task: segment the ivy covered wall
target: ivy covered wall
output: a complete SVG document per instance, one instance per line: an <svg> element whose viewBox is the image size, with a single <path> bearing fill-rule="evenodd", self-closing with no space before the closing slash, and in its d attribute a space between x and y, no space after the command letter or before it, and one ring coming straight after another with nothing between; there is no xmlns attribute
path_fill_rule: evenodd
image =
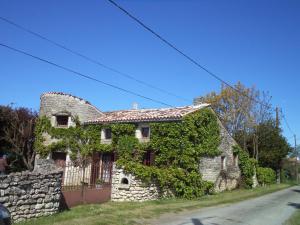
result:
<svg viewBox="0 0 300 225"><path fill-rule="evenodd" d="M90 156L94 152L116 152L118 157L116 162L119 167L132 174L146 183L156 183L163 190L172 190L176 197L191 198L198 197L212 190L215 185L211 182L204 181L199 171L199 163L202 157L213 157L218 156L222 153L219 148L221 140L220 127L216 116L210 108L206 108L197 111L186 116L181 121L165 122L153 122L149 123L150 131L150 141L146 143L140 143L135 136L135 131L138 124L121 123L117 124L106 124L82 125L75 119L77 126L68 128L57 128L51 127L50 121L45 117L40 118L36 127L36 140L35 147L39 154L45 157L52 151L65 151L65 149L70 149L70 155L73 160L79 157L85 158ZM103 128L111 128L112 134L112 140L111 144L101 144L101 139L100 135ZM155 156L153 164L150 166L143 165L142 161L144 156L147 151L152 151ZM57 140L48 145L44 145L46 133Z"/></svg>

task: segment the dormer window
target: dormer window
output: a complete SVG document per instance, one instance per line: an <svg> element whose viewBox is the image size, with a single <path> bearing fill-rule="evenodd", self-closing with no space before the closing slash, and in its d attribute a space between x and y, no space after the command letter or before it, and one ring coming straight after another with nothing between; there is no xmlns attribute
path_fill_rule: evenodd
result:
<svg viewBox="0 0 300 225"><path fill-rule="evenodd" d="M56 126L59 127L68 127L68 125L69 117L66 115L57 115L56 118Z"/></svg>
<svg viewBox="0 0 300 225"><path fill-rule="evenodd" d="M143 127L142 126L141 131L142 138L149 138L150 136L150 128L148 127Z"/></svg>
<svg viewBox="0 0 300 225"><path fill-rule="evenodd" d="M111 129L108 128L104 130L104 137L106 140L110 140L112 138L112 134Z"/></svg>

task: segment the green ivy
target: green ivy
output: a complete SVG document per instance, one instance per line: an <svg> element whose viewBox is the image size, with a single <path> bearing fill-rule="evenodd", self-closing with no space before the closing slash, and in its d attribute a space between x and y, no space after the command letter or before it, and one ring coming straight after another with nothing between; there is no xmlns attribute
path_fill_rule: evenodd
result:
<svg viewBox="0 0 300 225"><path fill-rule="evenodd" d="M131 160L127 160L122 157L118 160L118 165L123 167L127 171L134 174L145 182L150 182L155 181L163 189L168 189L173 191L177 197L190 198L199 197L212 190L214 184L202 180L201 174L199 172L199 163L202 156L209 156L213 157L219 155L220 135L219 125L215 114L209 109L204 109L185 116L182 121L162 122L158 122L150 123L151 138L149 143L138 147L142 151L136 153L140 156L148 149L155 151L155 161L153 166L146 166L141 164L140 157L132 157ZM135 148L139 145L132 140L124 138L121 149L124 153L124 146L127 146L128 158L132 152L132 148Z"/></svg>
<svg viewBox="0 0 300 225"><path fill-rule="evenodd" d="M74 158L78 152L84 155L90 155L94 151L105 152L116 151L118 156L117 165L121 167L126 171L135 175L146 183L156 182L162 190L171 190L177 197L188 198L192 198L199 197L213 189L214 183L203 181L199 169L199 164L201 157L206 156L214 157L220 154L219 148L220 142L220 131L218 122L216 116L211 109L206 108L195 112L184 117L182 121L158 122L149 123L151 136L149 143L140 143L135 136L136 124L123 123L103 125L92 125L71 127L67 129L57 128L51 127L50 121L44 117L40 117L36 130L37 140L35 144L37 151L44 156L55 150L56 148L61 150L65 147L69 147ZM100 133L102 128L110 128L112 132L112 144L101 144L101 140ZM141 163L144 155L147 150L155 151L155 161L153 166L146 166ZM43 145L44 139L42 133L47 133L60 140L55 144L48 146Z"/></svg>
<svg viewBox="0 0 300 225"><path fill-rule="evenodd" d="M35 149L42 157L46 157L50 153L54 151L65 151L70 148L70 153L71 158L75 159L78 155L79 152L82 156L86 157L90 156L93 152L97 151L102 152L108 152L112 151L112 146L110 145L101 144L101 135L100 137L102 127L101 125L97 125L81 126L79 123L77 118L72 118L76 125L75 127L63 128L58 128L52 127L49 119L44 116L38 119L35 130ZM45 135L48 135L53 138L57 140L48 145L43 144L46 140Z"/></svg>
<svg viewBox="0 0 300 225"><path fill-rule="evenodd" d="M257 162L255 159L251 158L250 158L249 154L238 146L236 145L237 146L233 146L233 153L238 155L239 159L239 167L241 171L242 179L242 186L246 187L247 188L252 188L253 184L253 177L255 174L255 173Z"/></svg>
<svg viewBox="0 0 300 225"><path fill-rule="evenodd" d="M259 184L265 186L263 185L267 185L274 184L276 181L276 174L274 170L270 168L257 167L257 177Z"/></svg>

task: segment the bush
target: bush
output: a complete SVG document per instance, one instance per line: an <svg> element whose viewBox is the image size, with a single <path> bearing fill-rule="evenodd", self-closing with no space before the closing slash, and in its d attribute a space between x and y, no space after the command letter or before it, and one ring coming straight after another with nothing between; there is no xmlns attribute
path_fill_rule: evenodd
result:
<svg viewBox="0 0 300 225"><path fill-rule="evenodd" d="M257 177L259 184L265 186L263 185L268 185L272 184L276 182L276 174L274 170L270 168L257 167Z"/></svg>
<svg viewBox="0 0 300 225"><path fill-rule="evenodd" d="M241 171L241 181L240 186L246 188L252 188L253 186L253 176L255 175L255 171L257 163L257 161L249 156L248 152L247 152L236 145L237 146L233 146L233 150L234 154L237 154L239 158L239 167Z"/></svg>

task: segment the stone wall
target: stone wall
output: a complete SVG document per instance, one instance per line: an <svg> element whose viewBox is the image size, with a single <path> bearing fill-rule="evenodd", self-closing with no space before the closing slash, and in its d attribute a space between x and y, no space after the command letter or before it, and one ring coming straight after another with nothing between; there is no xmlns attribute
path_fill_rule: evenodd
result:
<svg viewBox="0 0 300 225"><path fill-rule="evenodd" d="M138 202L150 200L156 200L162 197L162 195L160 189L155 184L147 185L146 185L134 176L130 174L124 173L123 169L117 168L114 164L113 168L112 177L112 185L111 200L114 201L120 202L125 201L138 201ZM128 182L125 181L127 180Z"/></svg>
<svg viewBox="0 0 300 225"><path fill-rule="evenodd" d="M7 207L11 214L13 222L18 222L26 219L49 215L53 214L58 212L60 204L61 192L61 187L62 171L56 170L51 172L47 172L35 171L31 172L27 171L19 173L15 173L7 175L0 175L0 203Z"/></svg>
<svg viewBox="0 0 300 225"><path fill-rule="evenodd" d="M51 92L47 93L41 95L40 108L40 116L44 115L50 119L55 115L62 114L68 114L72 116L78 116L81 122L85 122L89 120L93 120L99 117L104 114L95 107L88 102L78 97L67 94L61 93Z"/></svg>
<svg viewBox="0 0 300 225"><path fill-rule="evenodd" d="M240 170L238 166L238 158L234 156L233 151L233 146L237 145L236 141L231 137L219 120L221 139L221 143L218 149L221 151L221 155L217 157L205 157L201 159L200 164L200 172L202 175L203 179L211 182L215 183L215 189L217 192L226 190L230 190L236 188L238 184L241 175ZM224 157L225 161L222 170L222 157Z"/></svg>
<svg viewBox="0 0 300 225"><path fill-rule="evenodd" d="M221 138L221 142L219 148L221 152L221 155L217 157L205 157L201 159L199 166L200 172L204 180L210 181L215 184L215 191L220 192L226 190L232 190L238 186L241 174L240 170L238 166L238 158L233 153L233 146L238 145L235 141L229 134L219 120ZM160 198L163 196L167 196L154 184L146 185L134 176L130 174L126 174L122 169L116 168L114 165L112 175L112 188L111 201L138 201L155 200ZM123 178L127 179L128 184L124 184L122 181ZM222 157L226 158L222 169Z"/></svg>

